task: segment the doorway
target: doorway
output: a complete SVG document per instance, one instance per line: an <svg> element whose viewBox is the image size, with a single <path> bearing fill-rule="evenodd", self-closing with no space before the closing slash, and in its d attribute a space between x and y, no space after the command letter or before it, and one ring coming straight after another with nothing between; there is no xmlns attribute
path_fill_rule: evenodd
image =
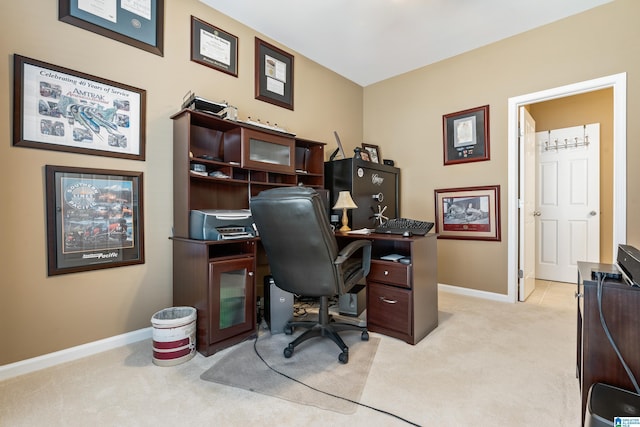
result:
<svg viewBox="0 0 640 427"><path fill-rule="evenodd" d="M614 75L510 98L508 104L508 200L511 202L508 207L508 292L507 299L512 302L516 302L518 298L519 274L520 266L519 207L524 202L518 197L519 185L519 170L520 156L518 146L518 124L520 107L544 101L561 98L606 88L613 88L613 161L614 165L613 188L613 250L616 251L618 244L626 243L626 72Z"/></svg>

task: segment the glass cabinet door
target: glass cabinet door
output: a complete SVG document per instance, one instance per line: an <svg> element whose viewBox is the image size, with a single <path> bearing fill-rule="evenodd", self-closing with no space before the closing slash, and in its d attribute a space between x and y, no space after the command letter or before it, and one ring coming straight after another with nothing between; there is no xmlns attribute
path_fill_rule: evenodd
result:
<svg viewBox="0 0 640 427"><path fill-rule="evenodd" d="M209 263L210 273L210 281L209 286L211 309L211 341L215 342L232 336L255 327L254 308L251 304L255 304L253 272L253 258L222 261L214 261Z"/></svg>
<svg viewBox="0 0 640 427"><path fill-rule="evenodd" d="M272 172L293 174L295 165L294 156L295 141L293 138L274 135L247 129L242 129L242 167L268 171Z"/></svg>

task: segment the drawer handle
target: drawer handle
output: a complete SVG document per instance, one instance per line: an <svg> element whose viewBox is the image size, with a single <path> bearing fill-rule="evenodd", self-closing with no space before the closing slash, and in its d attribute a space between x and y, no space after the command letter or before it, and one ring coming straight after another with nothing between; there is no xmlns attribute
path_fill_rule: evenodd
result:
<svg viewBox="0 0 640 427"><path fill-rule="evenodd" d="M385 276L388 276L389 275L389 271L385 270L384 273Z"/></svg>
<svg viewBox="0 0 640 427"><path fill-rule="evenodd" d="M390 300L385 298L385 297L380 296L379 298L382 302L390 304L395 304L399 301L394 300Z"/></svg>

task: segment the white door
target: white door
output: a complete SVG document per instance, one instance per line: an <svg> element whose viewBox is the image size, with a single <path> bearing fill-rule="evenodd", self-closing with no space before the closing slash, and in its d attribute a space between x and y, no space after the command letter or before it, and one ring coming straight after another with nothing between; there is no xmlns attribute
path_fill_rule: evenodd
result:
<svg viewBox="0 0 640 427"><path fill-rule="evenodd" d="M524 301L535 289L535 206L536 171L535 127L535 121L524 107L520 107L519 124L519 148L521 152L520 158L519 221L520 234L519 245L519 288L518 297L519 301Z"/></svg>
<svg viewBox="0 0 640 427"><path fill-rule="evenodd" d="M599 216L599 124L587 125L536 133L536 144L538 155L536 214L538 221L536 225L536 277L540 279L573 283L577 280L577 261L599 262Z"/></svg>

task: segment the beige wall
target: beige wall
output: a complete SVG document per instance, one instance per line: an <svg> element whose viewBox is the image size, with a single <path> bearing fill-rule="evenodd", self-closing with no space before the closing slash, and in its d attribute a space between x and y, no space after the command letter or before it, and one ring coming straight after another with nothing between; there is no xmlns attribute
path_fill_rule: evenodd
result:
<svg viewBox="0 0 640 427"><path fill-rule="evenodd" d="M530 105L529 110L536 122L536 131L545 131L594 123L600 123L600 261L606 263L616 262L613 258L613 122L613 89L609 88L578 95L553 100Z"/></svg>
<svg viewBox="0 0 640 427"><path fill-rule="evenodd" d="M499 184L501 189L502 242L438 240L438 278L440 283L503 294L507 294L507 206L515 200L508 200L507 151L507 110L509 98L623 72L627 72L627 159L627 242L632 245L640 245L640 225L634 220L640 204L640 169L634 166L640 155L640 130L634 118L640 115L640 57L635 54L640 33L636 20L640 13L640 3L633 0L618 0L563 20L367 87L364 93L364 134L366 142L380 145L383 157L393 159L402 170L401 215L428 220L434 220L434 189ZM442 115L488 104L490 105L490 161L443 166L442 147Z"/></svg>
<svg viewBox="0 0 640 427"><path fill-rule="evenodd" d="M184 94L190 90L213 100L225 100L239 107L240 119L249 116L283 126L305 138L327 142L329 154L335 147L332 131L338 130L348 151L362 141L362 88L294 52L294 112L254 99L254 31L235 22L194 0L165 1L165 55L160 57L58 21L57 1L31 0L27 2L2 2L0 9L0 145L1 219L4 229L0 254L0 365L148 327L153 312L172 305L171 227L172 223L172 121L168 118L178 111ZM14 53L147 90L146 162L25 148L12 146L11 137L13 72L12 67ZM144 192L146 263L142 265L47 277L44 168L46 164L140 171L144 172ZM190 18L191 14L239 37L239 74L236 78L190 61Z"/></svg>

